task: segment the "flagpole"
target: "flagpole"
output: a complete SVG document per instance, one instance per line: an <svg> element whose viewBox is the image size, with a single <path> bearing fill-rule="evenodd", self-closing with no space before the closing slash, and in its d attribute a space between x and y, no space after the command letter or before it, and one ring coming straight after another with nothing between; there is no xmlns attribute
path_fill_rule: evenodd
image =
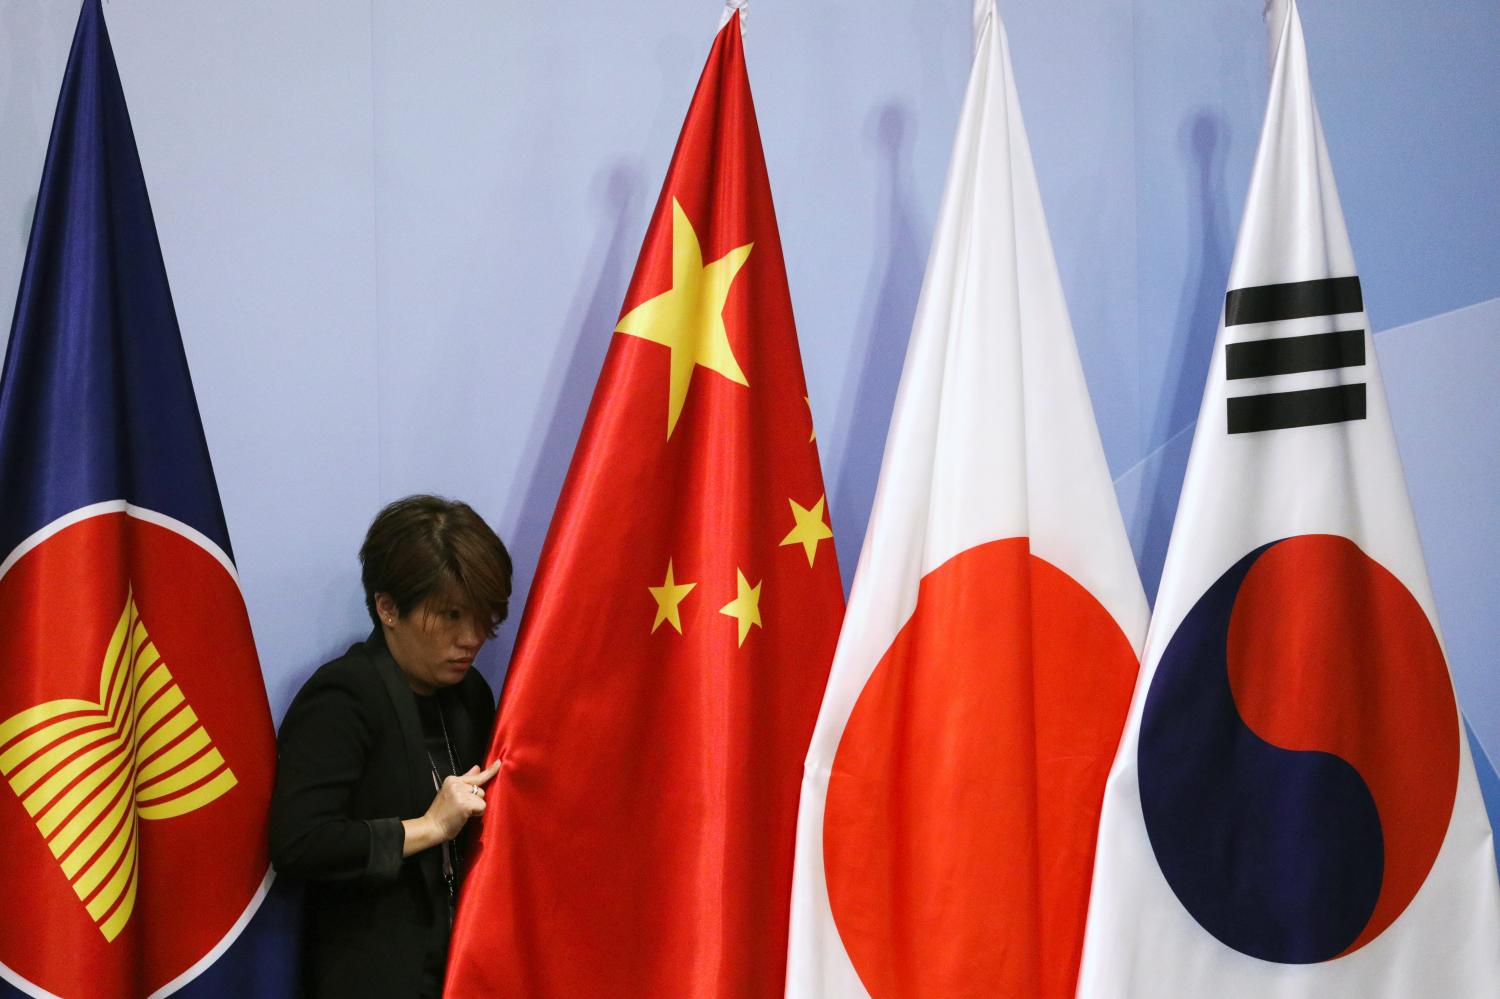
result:
<svg viewBox="0 0 1500 999"><path fill-rule="evenodd" d="M974 0L973 7L973 38L976 54L983 28L986 22L995 12L995 0Z"/></svg>
<svg viewBox="0 0 1500 999"><path fill-rule="evenodd" d="M1264 0L1264 13L1268 34L1268 76L1274 72L1277 55L1294 0Z"/></svg>
<svg viewBox="0 0 1500 999"><path fill-rule="evenodd" d="M724 0L724 8L717 30L722 30L736 12L739 12L742 38L745 34L745 26L748 10L749 0Z"/></svg>

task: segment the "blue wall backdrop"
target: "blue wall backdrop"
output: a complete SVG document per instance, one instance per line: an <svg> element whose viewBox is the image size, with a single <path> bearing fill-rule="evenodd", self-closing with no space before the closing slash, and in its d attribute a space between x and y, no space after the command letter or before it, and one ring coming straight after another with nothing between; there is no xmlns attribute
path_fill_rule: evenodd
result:
<svg viewBox="0 0 1500 999"><path fill-rule="evenodd" d="M415 490L468 498L515 548L523 596L668 157L721 8L714 0L635 0L629 4L250 0L117 0L105 5L275 714L313 668L366 630L354 553L369 518L383 502ZM1001 0L1046 207L1104 440L1148 591L1158 579L1263 110L1267 66L1260 0ZM1302 9L1320 106L1361 271L1461 700L1484 744L1500 749L1500 575L1500 392L1500 0L1434 5L1306 0ZM846 584L859 551L970 55L970 0L752 0L747 45ZM0 0L0 316L9 317L76 6L66 1ZM498 680L514 631L508 627L482 667Z"/></svg>

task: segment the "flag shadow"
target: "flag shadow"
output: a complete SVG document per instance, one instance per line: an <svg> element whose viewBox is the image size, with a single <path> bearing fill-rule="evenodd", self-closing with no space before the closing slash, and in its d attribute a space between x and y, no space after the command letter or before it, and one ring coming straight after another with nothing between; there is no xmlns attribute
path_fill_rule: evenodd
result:
<svg viewBox="0 0 1500 999"><path fill-rule="evenodd" d="M1186 468L1187 446L1172 446L1180 433L1191 435L1210 366L1230 263L1231 243L1225 187L1225 156L1230 140L1229 124L1222 112L1202 109L1184 121L1179 133L1179 145L1195 191L1187 243L1199 249L1193 256L1193 268L1184 283L1169 356L1182 359L1177 368L1175 388L1159 410L1155 436L1163 453L1182 460L1153 462L1149 470L1156 474L1145 507L1146 517L1136 555L1149 602L1154 602Z"/></svg>
<svg viewBox="0 0 1500 999"><path fill-rule="evenodd" d="M842 578L846 594L853 579L884 453L884 444L902 371L909 335L924 275L923 249L912 201L910 150L911 110L890 100L871 112L864 130L882 165L873 214L881 228L873 244L887 249L872 271L856 332L864 341L863 359L848 368L842 398L852 400L840 417L843 452L830 498L830 519L837 529Z"/></svg>
<svg viewBox="0 0 1500 999"><path fill-rule="evenodd" d="M548 416L544 407L530 429L525 454L503 514L503 523L511 527L507 540L515 565L511 626L503 628L493 643L501 672L490 679L496 690L502 684L516 636L518 621L607 348L630 279L635 247L628 237L638 237L638 213L634 210L642 189L641 173L635 163L619 161L595 173L591 194L602 221L586 259L597 262L596 268L579 283L572 314L558 335L552 362L545 376L543 397L556 400Z"/></svg>

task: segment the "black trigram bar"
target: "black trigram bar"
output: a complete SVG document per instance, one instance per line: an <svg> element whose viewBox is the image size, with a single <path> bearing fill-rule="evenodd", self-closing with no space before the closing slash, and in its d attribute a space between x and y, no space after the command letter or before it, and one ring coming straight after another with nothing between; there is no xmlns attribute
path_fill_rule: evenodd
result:
<svg viewBox="0 0 1500 999"><path fill-rule="evenodd" d="M1226 350L1227 379L1252 378L1363 365L1365 361L1364 330L1355 330L1233 343L1228 344Z"/></svg>
<svg viewBox="0 0 1500 999"><path fill-rule="evenodd" d="M1304 390L1228 398L1228 430L1230 434L1249 433L1366 419L1366 385L1360 383Z"/></svg>
<svg viewBox="0 0 1500 999"><path fill-rule="evenodd" d="M1364 311L1358 276L1350 276L1261 286L1231 290L1226 295L1225 318L1226 326L1352 313Z"/></svg>

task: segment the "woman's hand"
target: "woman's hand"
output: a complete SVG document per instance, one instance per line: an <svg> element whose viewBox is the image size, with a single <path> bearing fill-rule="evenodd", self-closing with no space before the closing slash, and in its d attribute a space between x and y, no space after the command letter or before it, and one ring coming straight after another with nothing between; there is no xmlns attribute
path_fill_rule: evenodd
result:
<svg viewBox="0 0 1500 999"><path fill-rule="evenodd" d="M470 768L465 774L447 777L424 815L419 818L403 820L404 835L403 858L455 838L470 818L483 813L486 808L484 785L495 776L501 765L498 761L482 772L477 765Z"/></svg>
<svg viewBox="0 0 1500 999"><path fill-rule="evenodd" d="M498 761L491 768L481 772L476 764L463 775L447 776L424 816L435 826L440 842L450 841L458 835L471 816L482 814L486 808L484 785L494 777L500 766Z"/></svg>

